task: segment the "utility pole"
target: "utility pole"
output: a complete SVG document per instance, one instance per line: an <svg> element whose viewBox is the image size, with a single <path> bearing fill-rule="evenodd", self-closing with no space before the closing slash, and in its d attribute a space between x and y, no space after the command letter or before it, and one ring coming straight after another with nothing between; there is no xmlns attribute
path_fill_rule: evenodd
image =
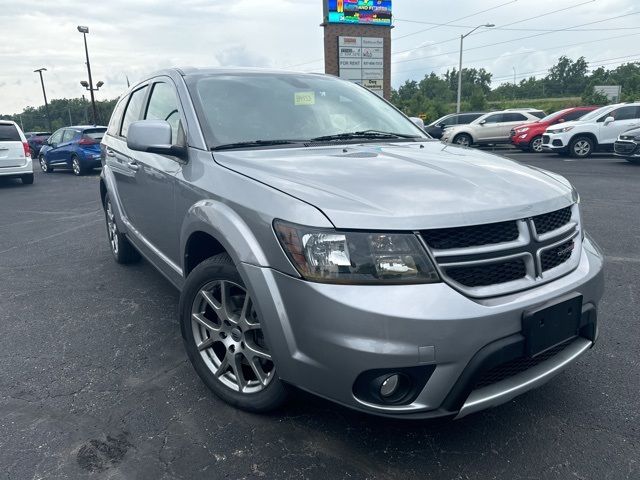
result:
<svg viewBox="0 0 640 480"><path fill-rule="evenodd" d="M460 51L459 60L458 81L457 100L456 113L460 113L461 103L462 79L462 69L463 47L463 42L466 37L470 35L477 30L482 27L491 28L495 26L494 24L488 24L479 25L467 33L460 36Z"/></svg>
<svg viewBox="0 0 640 480"><path fill-rule="evenodd" d="M90 95L92 107L93 125L97 124L97 115L95 102L94 89L93 84L90 64L88 50L86 35L89 31L89 28L86 26L78 26L77 29L79 32L83 34L84 39L84 43L86 58L86 62L88 74L88 90L90 91Z"/></svg>
<svg viewBox="0 0 640 480"><path fill-rule="evenodd" d="M48 70L44 67L33 71L35 72L33 73L39 73L42 89L45 105L45 113L46 115L48 128L49 132L52 132L52 128L48 107L48 103L44 84L42 71L46 71Z"/></svg>

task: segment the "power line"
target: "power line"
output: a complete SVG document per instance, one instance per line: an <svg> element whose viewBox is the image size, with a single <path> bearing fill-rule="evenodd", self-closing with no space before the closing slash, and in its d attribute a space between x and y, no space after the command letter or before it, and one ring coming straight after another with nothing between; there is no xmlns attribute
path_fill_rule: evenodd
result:
<svg viewBox="0 0 640 480"><path fill-rule="evenodd" d="M433 26L429 28L407 34L394 38L394 40L398 40L432 30L441 26L445 26L451 23L484 13L493 10L500 8L513 3L517 2L517 0L512 0L502 4L464 16L439 25ZM590 1L596 1L592 0Z"/></svg>
<svg viewBox="0 0 640 480"><path fill-rule="evenodd" d="M548 34L550 33L541 33L539 34L531 35L493 43L470 48L469 48L464 51L471 51L513 42L521 40L533 38ZM558 30L554 33L570 30L570 29L593 24L600 23L619 18L634 15L640 14L640 12L629 13L595 21L577 25ZM428 56L420 57L392 62L392 64L405 63L428 58L433 58L452 54L459 53L459 50L452 51ZM405 52L396 52L400 54Z"/></svg>
<svg viewBox="0 0 640 480"><path fill-rule="evenodd" d="M559 50L565 50L566 48L588 44L593 43L599 43L610 40L640 35L640 33L635 33L631 34L628 34L610 37L563 45L562 46L525 52L518 52L509 54L505 54L498 57L494 56L480 59L476 59L467 61L466 64L473 64L486 61L494 60L497 58L503 58L513 56L521 56L524 54L529 54L548 51ZM427 67L417 68L409 70L403 70L395 72L393 74L409 73L417 71L432 70L445 67L454 68L456 67L450 63Z"/></svg>
<svg viewBox="0 0 640 480"><path fill-rule="evenodd" d="M524 28L511 28L494 26L492 30L508 31L551 32L562 31L559 29ZM621 27L599 28L577 29L568 30L574 32L608 31L629 30L640 29L637 25L636 27ZM407 22L430 25L446 25L444 24L438 24L430 22L417 21L400 19L395 18L394 21L400 21ZM458 28L474 28L470 25L455 25L451 24L446 26ZM489 30L485 30L484 33L490 32Z"/></svg>

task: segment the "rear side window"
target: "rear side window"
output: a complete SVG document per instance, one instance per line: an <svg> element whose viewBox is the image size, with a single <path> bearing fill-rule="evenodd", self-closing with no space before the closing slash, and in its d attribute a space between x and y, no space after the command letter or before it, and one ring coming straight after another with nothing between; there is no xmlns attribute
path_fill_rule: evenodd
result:
<svg viewBox="0 0 640 480"><path fill-rule="evenodd" d="M520 113L506 113L508 114L503 114L503 118L502 121L505 122L509 122L524 121L528 120L526 116Z"/></svg>
<svg viewBox="0 0 640 480"><path fill-rule="evenodd" d="M109 135L114 136L119 136L119 128L122 122L122 117L126 103L126 98L122 98L118 103L115 108L110 120L107 131Z"/></svg>
<svg viewBox="0 0 640 480"><path fill-rule="evenodd" d="M126 138L129 126L133 122L141 119L141 115L142 107L147 90L147 86L132 92L124 114L121 131L121 135Z"/></svg>
<svg viewBox="0 0 640 480"><path fill-rule="evenodd" d="M585 110L575 110L573 111L568 113L562 116L563 117L565 121L569 121L576 120L580 118L589 112Z"/></svg>
<svg viewBox="0 0 640 480"><path fill-rule="evenodd" d="M62 138L62 143L70 142L71 141L77 136L78 132L79 131L68 129L66 130L65 130L63 135Z"/></svg>
<svg viewBox="0 0 640 480"><path fill-rule="evenodd" d="M20 135L16 127L12 124L0 124L0 141L21 141Z"/></svg>
<svg viewBox="0 0 640 480"><path fill-rule="evenodd" d="M167 121L171 125L172 133L172 143L176 144L180 122L180 116L177 98L174 89L170 84L162 82L163 83L155 83L151 94L145 118L146 119Z"/></svg>

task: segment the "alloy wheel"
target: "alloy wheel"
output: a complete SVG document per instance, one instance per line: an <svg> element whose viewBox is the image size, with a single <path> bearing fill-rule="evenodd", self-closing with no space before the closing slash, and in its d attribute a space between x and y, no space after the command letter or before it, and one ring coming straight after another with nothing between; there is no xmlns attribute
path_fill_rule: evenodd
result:
<svg viewBox="0 0 640 480"><path fill-rule="evenodd" d="M534 152L539 153L543 151L542 144L542 138L535 138L532 142L531 144L531 148Z"/></svg>
<svg viewBox="0 0 640 480"><path fill-rule="evenodd" d="M461 135L455 139L455 142L456 144L461 146L468 147L470 146L470 142L468 137L465 135Z"/></svg>
<svg viewBox="0 0 640 480"><path fill-rule="evenodd" d="M42 155L39 159L40 167L41 165L41 169L45 174L48 170L48 165L46 161Z"/></svg>
<svg viewBox="0 0 640 480"><path fill-rule="evenodd" d="M117 226L115 222L115 218L110 200L107 200L106 205L106 211L107 231L110 245L113 252L117 257L118 251L118 235Z"/></svg>
<svg viewBox="0 0 640 480"><path fill-rule="evenodd" d="M266 347L262 330L250 296L244 287L227 280L214 280L200 289L193 302L191 313L191 325L196 346L207 367L223 385L234 391L247 394L259 392L265 389L275 376L275 369L271 356Z"/></svg>
<svg viewBox="0 0 640 480"><path fill-rule="evenodd" d="M72 167L73 173L77 176L79 176L81 172L81 167L79 161L77 157L74 157L72 160Z"/></svg>
<svg viewBox="0 0 640 480"><path fill-rule="evenodd" d="M577 156L582 157L583 157L589 154L591 149L591 144L586 140L578 140L574 145L574 151Z"/></svg>

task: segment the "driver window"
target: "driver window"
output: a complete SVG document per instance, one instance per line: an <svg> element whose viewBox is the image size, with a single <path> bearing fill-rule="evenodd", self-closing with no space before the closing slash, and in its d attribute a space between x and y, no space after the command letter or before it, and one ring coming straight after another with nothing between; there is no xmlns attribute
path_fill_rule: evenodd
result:
<svg viewBox="0 0 640 480"><path fill-rule="evenodd" d="M636 118L636 107L632 106L627 106L616 109L608 115L614 117L615 121L623 120L627 120Z"/></svg>
<svg viewBox="0 0 640 480"><path fill-rule="evenodd" d="M498 123L504 120L502 120L503 115L501 114L494 114L496 115L492 115L488 116L485 120L485 123Z"/></svg>
<svg viewBox="0 0 640 480"><path fill-rule="evenodd" d="M172 144L177 144L178 136L180 125L180 116L176 94L172 86L167 83L155 83L153 87L146 114L144 119L159 120L165 120L171 125L172 133Z"/></svg>
<svg viewBox="0 0 640 480"><path fill-rule="evenodd" d="M56 132L49 138L48 143L54 145L60 143L64 130L59 130Z"/></svg>

